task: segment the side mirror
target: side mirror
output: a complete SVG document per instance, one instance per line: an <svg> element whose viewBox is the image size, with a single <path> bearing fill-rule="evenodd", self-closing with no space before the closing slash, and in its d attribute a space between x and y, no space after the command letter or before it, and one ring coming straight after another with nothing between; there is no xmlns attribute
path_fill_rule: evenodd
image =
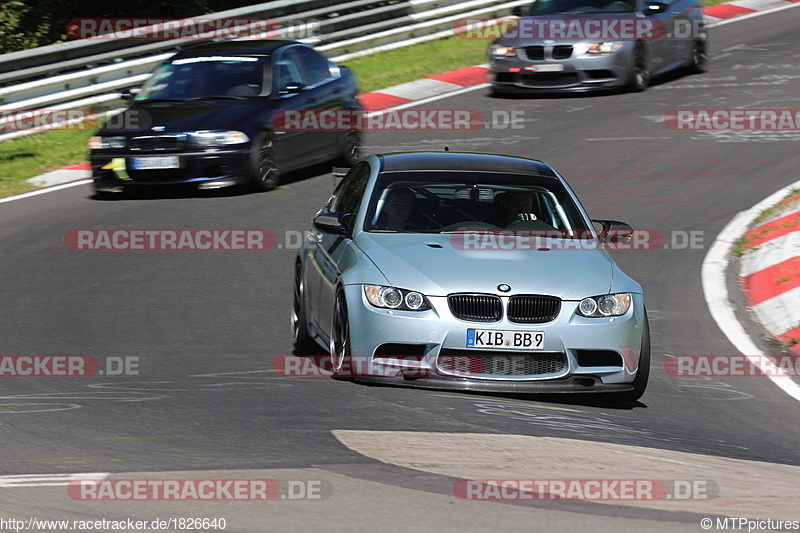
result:
<svg viewBox="0 0 800 533"><path fill-rule="evenodd" d="M313 220L313 226L319 231L323 233L337 235L350 236L352 230L351 226L355 218L355 213L327 212L317 215Z"/></svg>
<svg viewBox="0 0 800 533"><path fill-rule="evenodd" d="M603 243L621 243L628 242L633 238L634 231L632 227L626 223L612 220L593 220L591 221L601 225L602 229L598 232L600 241Z"/></svg>
<svg viewBox="0 0 800 533"><path fill-rule="evenodd" d="M669 5L664 3L658 2L646 2L644 10L644 15L651 15L666 12L668 9Z"/></svg>

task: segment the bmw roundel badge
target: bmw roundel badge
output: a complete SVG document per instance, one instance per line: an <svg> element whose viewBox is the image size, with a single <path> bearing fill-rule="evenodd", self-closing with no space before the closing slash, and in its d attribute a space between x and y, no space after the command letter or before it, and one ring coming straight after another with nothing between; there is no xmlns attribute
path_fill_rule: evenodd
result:
<svg viewBox="0 0 800 533"><path fill-rule="evenodd" d="M511 286L507 284L503 283L502 283L497 286L497 288L498 290L505 293L510 291L511 290Z"/></svg>

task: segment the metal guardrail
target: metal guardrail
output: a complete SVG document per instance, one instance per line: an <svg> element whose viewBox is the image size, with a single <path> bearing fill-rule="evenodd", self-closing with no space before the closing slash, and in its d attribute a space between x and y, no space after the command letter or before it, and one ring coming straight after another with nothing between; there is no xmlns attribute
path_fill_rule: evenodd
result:
<svg viewBox="0 0 800 533"><path fill-rule="evenodd" d="M211 14L203 17L218 19L267 18L273 20L283 29L280 36L291 38L297 21L314 21L315 34L296 39L312 44L338 62L373 53L452 35L454 22L464 18L492 18L509 14L515 5L529 4L529 0L499 1L495 0L359 0L340 2L333 0L280 0ZM118 93L123 89L136 87L144 82L156 66L180 48L192 44L192 40L148 41L97 39L85 39L2 55L0 61L0 110L19 109L111 108L123 105ZM0 135L0 141L23 133Z"/></svg>

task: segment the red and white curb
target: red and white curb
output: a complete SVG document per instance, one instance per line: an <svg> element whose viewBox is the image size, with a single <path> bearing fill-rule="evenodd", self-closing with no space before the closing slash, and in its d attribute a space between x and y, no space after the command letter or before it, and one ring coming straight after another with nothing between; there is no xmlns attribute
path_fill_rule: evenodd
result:
<svg viewBox="0 0 800 533"><path fill-rule="evenodd" d="M778 215L748 230L744 235L744 247L746 251L741 259L740 278L748 303L765 329L800 356L800 192L785 198L777 204Z"/></svg>
<svg viewBox="0 0 800 533"><path fill-rule="evenodd" d="M711 23L727 20L735 17L784 8L800 2L800 0L739 0L739 1L703 8L703 15Z"/></svg>
<svg viewBox="0 0 800 533"><path fill-rule="evenodd" d="M92 173L91 168L89 163L85 163L56 170L28 179L27 182L35 186L50 186L73 182L79 180L91 178Z"/></svg>

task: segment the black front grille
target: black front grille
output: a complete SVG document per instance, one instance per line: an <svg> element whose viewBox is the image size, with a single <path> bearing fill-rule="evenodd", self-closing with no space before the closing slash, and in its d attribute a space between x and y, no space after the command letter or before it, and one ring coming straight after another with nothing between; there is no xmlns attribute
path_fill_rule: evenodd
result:
<svg viewBox="0 0 800 533"><path fill-rule="evenodd" d="M528 60L544 60L544 46L529 46L524 48L525 53Z"/></svg>
<svg viewBox="0 0 800 533"><path fill-rule="evenodd" d="M185 149L187 143L185 135L150 135L146 136L141 136L130 138L130 150L134 152L161 152L180 151Z"/></svg>
<svg viewBox="0 0 800 533"><path fill-rule="evenodd" d="M520 76L520 82L524 85L533 88L547 88L574 85L578 83L578 77L576 73L554 73L545 72L541 73L526 73Z"/></svg>
<svg viewBox="0 0 800 533"><path fill-rule="evenodd" d="M566 354L558 352L523 353L488 351L477 351L450 349L442 349L437 360L437 365L440 370L446 373L460 375L465 377L476 376L530 376L561 373L566 367Z"/></svg>
<svg viewBox="0 0 800 533"><path fill-rule="evenodd" d="M543 323L553 321L557 317L560 310L561 302L559 298L547 296L529 295L512 296L509 300L507 314L509 321L517 323Z"/></svg>
<svg viewBox="0 0 800 533"><path fill-rule="evenodd" d="M555 45L552 50L552 57L557 60L564 59L571 57L573 49L572 45Z"/></svg>
<svg viewBox="0 0 800 533"><path fill-rule="evenodd" d="M502 316L502 306L500 298L492 295L470 294L458 294L448 296L448 304L453 315L462 320L484 322L495 322L500 320Z"/></svg>

